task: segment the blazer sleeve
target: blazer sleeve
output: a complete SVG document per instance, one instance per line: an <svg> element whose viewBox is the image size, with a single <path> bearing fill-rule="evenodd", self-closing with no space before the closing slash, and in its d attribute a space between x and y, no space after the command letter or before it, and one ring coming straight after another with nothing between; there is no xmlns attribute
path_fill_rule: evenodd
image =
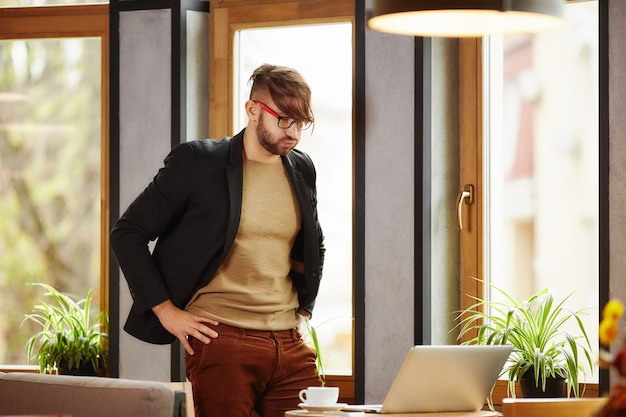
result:
<svg viewBox="0 0 626 417"><path fill-rule="evenodd" d="M152 181L129 206L112 228L110 235L110 244L128 284L135 304L134 308L140 311L146 311L171 297L152 255L149 246L150 242L156 240L181 213L189 197L193 179L194 153L192 148L183 143L174 148L166 158L162 167Z"/></svg>

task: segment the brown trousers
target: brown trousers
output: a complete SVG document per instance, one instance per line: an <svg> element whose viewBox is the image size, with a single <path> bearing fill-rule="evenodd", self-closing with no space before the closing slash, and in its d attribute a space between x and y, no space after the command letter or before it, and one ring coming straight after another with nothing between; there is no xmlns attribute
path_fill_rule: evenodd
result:
<svg viewBox="0 0 626 417"><path fill-rule="evenodd" d="M207 345L195 339L190 339L190 343L195 352L194 356L185 354L187 379L192 383L195 417L283 417L285 411L297 409L299 401L298 394L300 390L309 386L321 386L321 381L315 364L316 352L303 342L297 330L271 331L247 330L221 324L214 328L220 334Z"/></svg>

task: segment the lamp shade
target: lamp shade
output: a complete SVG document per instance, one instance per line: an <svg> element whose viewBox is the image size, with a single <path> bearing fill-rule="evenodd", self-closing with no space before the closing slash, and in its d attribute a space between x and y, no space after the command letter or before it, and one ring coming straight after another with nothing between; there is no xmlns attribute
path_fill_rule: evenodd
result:
<svg viewBox="0 0 626 417"><path fill-rule="evenodd" d="M370 29L397 34L430 37L478 37L487 34L533 33L559 26L562 22L563 0L373 0L373 5L368 22Z"/></svg>

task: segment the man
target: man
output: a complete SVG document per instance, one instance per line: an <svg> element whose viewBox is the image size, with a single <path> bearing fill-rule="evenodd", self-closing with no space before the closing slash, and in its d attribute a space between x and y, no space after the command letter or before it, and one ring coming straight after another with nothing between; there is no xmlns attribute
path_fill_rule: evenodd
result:
<svg viewBox="0 0 626 417"><path fill-rule="evenodd" d="M323 235L317 218L315 168L307 154L295 149L302 132L313 124L310 89L299 73L293 69L265 64L255 70L250 79L252 83L250 98L245 104L248 126L231 139L187 142L174 148L153 180L118 220L111 231L111 245L127 281L134 301L124 330L145 342L165 344L177 339L184 345L187 377L192 383L196 416L242 416L282 417L286 410L297 408L299 389L322 384L315 366L315 352L302 341L298 328L301 319L310 317L318 290L324 256ZM158 238L154 251L150 253L148 243Z"/></svg>

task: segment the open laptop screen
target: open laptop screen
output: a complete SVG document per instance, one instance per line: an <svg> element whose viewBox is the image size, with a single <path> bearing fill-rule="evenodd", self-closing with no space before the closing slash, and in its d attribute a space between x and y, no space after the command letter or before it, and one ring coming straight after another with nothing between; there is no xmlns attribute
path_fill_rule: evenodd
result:
<svg viewBox="0 0 626 417"><path fill-rule="evenodd" d="M384 414L389 413L458 412L463 411L469 412L481 410L506 361L512 351L512 346L460 345L424 345L412 347L405 359L381 407L370 405L349 407L350 410L377 411Z"/></svg>

